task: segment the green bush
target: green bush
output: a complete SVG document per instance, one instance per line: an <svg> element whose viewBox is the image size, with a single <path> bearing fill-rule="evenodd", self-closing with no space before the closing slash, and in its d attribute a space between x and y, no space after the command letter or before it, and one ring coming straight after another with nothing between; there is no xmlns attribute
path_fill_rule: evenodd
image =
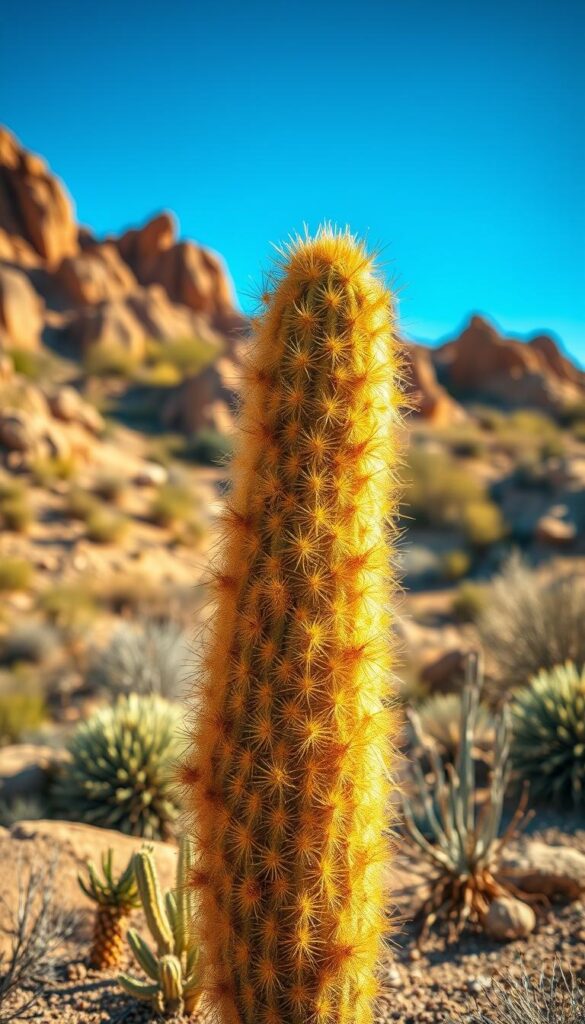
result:
<svg viewBox="0 0 585 1024"><path fill-rule="evenodd" d="M41 378L46 367L46 361L41 354L27 349L11 348L8 353L12 361L15 372L24 376L31 380L36 381Z"/></svg>
<svg viewBox="0 0 585 1024"><path fill-rule="evenodd" d="M576 808L585 809L585 669L578 671L572 663L545 671L534 677L529 686L516 694L512 706L513 739L512 746L512 761L519 779L523 782L528 781L532 797L556 804L572 801Z"/></svg>
<svg viewBox="0 0 585 1024"><path fill-rule="evenodd" d="M94 495L80 488L72 488L67 496L65 504L65 512L72 518L86 522L89 516L99 507L99 503Z"/></svg>
<svg viewBox="0 0 585 1024"><path fill-rule="evenodd" d="M33 520L33 515L26 491L21 481L4 476L0 481L0 529L21 533L25 533Z"/></svg>
<svg viewBox="0 0 585 1024"><path fill-rule="evenodd" d="M484 499L476 501L471 501L461 509L461 522L467 540L473 547L484 548L501 540L506 534L506 526L499 508L496 504L488 499Z"/></svg>
<svg viewBox="0 0 585 1024"><path fill-rule="evenodd" d="M469 471L459 466L455 460L442 451L430 451L415 447L410 453L408 466L405 475L405 485L403 495L403 509L406 516L413 518L418 525L429 525L437 527L456 526L460 521L463 509L469 504L484 501L486 492L483 484L470 475Z"/></svg>
<svg viewBox="0 0 585 1024"><path fill-rule="evenodd" d="M33 576L33 572L32 567L29 561L15 557L5 556L0 558L0 592L7 592L27 590L31 584Z"/></svg>
<svg viewBox="0 0 585 1024"><path fill-rule="evenodd" d="M27 732L37 729L44 719L46 714L45 702L42 694L33 684L19 678L14 678L0 686L0 744L18 742Z"/></svg>
<svg viewBox="0 0 585 1024"><path fill-rule="evenodd" d="M149 341L147 347L147 365L153 369L162 364L173 368L181 376L193 375L199 372L208 365L218 354L217 348L210 343L197 338L186 338L168 342L159 342Z"/></svg>
<svg viewBox="0 0 585 1024"><path fill-rule="evenodd" d="M95 345L88 348L84 361L84 369L88 376L104 377L113 376L131 380L135 375L140 363L138 356L122 346L106 345Z"/></svg>
<svg viewBox="0 0 585 1024"><path fill-rule="evenodd" d="M179 799L173 777L173 767L181 751L180 731L182 719L181 709L159 697L133 695L119 700L114 706L101 709L77 727L68 746L70 758L54 788L53 795L57 808L70 819L151 839L170 838L179 813Z"/></svg>
<svg viewBox="0 0 585 1024"><path fill-rule="evenodd" d="M88 539L94 543L101 544L110 544L119 543L124 537L128 528L128 520L119 513L115 513L104 507L98 506L89 513L85 521Z"/></svg>
<svg viewBox="0 0 585 1024"><path fill-rule="evenodd" d="M66 630L82 625L94 618L98 610L97 603L92 590L87 584L81 583L66 583L58 584L42 592L38 599L38 606L46 615L50 622Z"/></svg>
<svg viewBox="0 0 585 1024"><path fill-rule="evenodd" d="M456 581L467 575L471 567L471 560L470 555L466 551L459 549L455 549L446 553L441 560L441 571L443 578L449 581Z"/></svg>
<svg viewBox="0 0 585 1024"><path fill-rule="evenodd" d="M169 527L179 523L189 521L193 515L194 508L198 505L191 490L184 485L167 483L160 486L153 499L150 510L150 520L160 526Z"/></svg>
<svg viewBox="0 0 585 1024"><path fill-rule="evenodd" d="M485 609L488 599L488 588L484 585L470 581L465 581L459 585L453 598L451 607L453 615L460 621L468 623L477 621L479 617Z"/></svg>
<svg viewBox="0 0 585 1024"><path fill-rule="evenodd" d="M61 480L70 480L74 477L77 470L77 460L72 456L62 456L57 456L38 458L32 463L31 468L32 474L35 481L40 486L47 487L56 481Z"/></svg>

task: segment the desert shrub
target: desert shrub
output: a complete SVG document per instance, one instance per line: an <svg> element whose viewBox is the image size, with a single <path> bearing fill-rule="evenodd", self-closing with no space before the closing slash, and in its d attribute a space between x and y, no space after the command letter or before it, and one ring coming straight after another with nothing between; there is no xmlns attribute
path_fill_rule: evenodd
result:
<svg viewBox="0 0 585 1024"><path fill-rule="evenodd" d="M455 549L445 553L441 560L441 573L444 579L451 581L458 580L467 575L471 567L471 559L469 553L461 549Z"/></svg>
<svg viewBox="0 0 585 1024"><path fill-rule="evenodd" d="M14 348L10 348L9 353L15 372L31 380L36 381L40 379L46 366L46 363L42 354L28 349Z"/></svg>
<svg viewBox="0 0 585 1024"><path fill-rule="evenodd" d="M177 523L187 521L192 517L194 509L198 504L191 490L187 487L180 484L167 483L160 486L153 499L150 510L150 518L152 522L164 527L169 527Z"/></svg>
<svg viewBox="0 0 585 1024"><path fill-rule="evenodd" d="M562 434L557 424L546 414L534 410L518 410L508 415L499 425L496 432L499 446L513 456L523 452L528 448L536 449L544 457L562 454L564 446Z"/></svg>
<svg viewBox="0 0 585 1024"><path fill-rule="evenodd" d="M0 592L8 592L26 590L30 587L32 581L33 573L32 567L29 561L21 558L8 556L2 556L0 559Z"/></svg>
<svg viewBox="0 0 585 1024"><path fill-rule="evenodd" d="M451 938L456 938L468 923L481 924L493 900L508 893L505 884L497 878L502 851L508 840L515 834L525 818L523 806L519 807L507 829L501 834L503 803L508 773L508 719L504 714L494 721L493 769L486 794L480 802L474 753L479 735L481 678L475 657L468 665L466 684L461 697L459 734L462 740L458 745L454 768L439 755L435 744L425 737L418 713L411 711L410 720L417 746L409 763L411 775L410 796L405 788L401 794L406 832L433 874L431 893L420 910L423 937L436 922L444 923ZM421 766L428 759L432 769L431 777L425 775ZM422 816L417 814L418 807L422 809Z"/></svg>
<svg viewBox="0 0 585 1024"><path fill-rule="evenodd" d="M127 834L156 839L170 837L179 812L179 799L173 777L173 768L182 746L180 734L182 715L179 708L160 697L132 695L118 699L114 706L101 709L77 727L68 745L71 760L65 766L52 791L56 806L67 818L121 831Z"/></svg>
<svg viewBox="0 0 585 1024"><path fill-rule="evenodd" d="M404 511L407 516L413 517L419 525L428 525L440 527L458 525L463 509L472 502L482 502L485 498L485 487L451 458L442 451L430 451L415 447L410 453L403 496Z"/></svg>
<svg viewBox="0 0 585 1024"><path fill-rule="evenodd" d="M1 477L0 482L0 529L22 533L26 532L32 521L33 513L24 486L20 481L7 477Z"/></svg>
<svg viewBox="0 0 585 1024"><path fill-rule="evenodd" d="M163 358L151 365L146 366L141 369L139 377L141 384L154 388L169 388L178 385L182 379L181 371L174 365Z"/></svg>
<svg viewBox="0 0 585 1024"><path fill-rule="evenodd" d="M556 963L549 975L543 970L538 977L531 978L523 968L520 978L510 975L495 977L484 995L488 1005L486 1009L479 1009L465 1014L450 1024L582 1024L585 1020L585 989L570 973L566 973Z"/></svg>
<svg viewBox="0 0 585 1024"><path fill-rule="evenodd" d="M513 737L512 748L512 762L520 780L529 780L532 797L556 803L572 800L576 807L585 808L585 668L578 671L572 663L539 673L528 686L516 693L512 706Z"/></svg>
<svg viewBox="0 0 585 1024"><path fill-rule="evenodd" d="M198 463L206 465L224 465L231 456L233 451L233 444L231 439L215 430L208 428L199 431L190 438L185 449L185 457Z"/></svg>
<svg viewBox="0 0 585 1024"><path fill-rule="evenodd" d="M126 481L118 475L111 473L102 473L96 477L92 488L94 495L106 502L111 503L117 503L123 495L126 485Z"/></svg>
<svg viewBox="0 0 585 1024"><path fill-rule="evenodd" d="M129 526L127 518L102 506L96 506L87 516L85 521L87 537L91 541L98 544L110 544L119 543L124 537Z"/></svg>
<svg viewBox="0 0 585 1024"><path fill-rule="evenodd" d="M506 535L506 526L499 507L493 502L488 499L468 502L461 510L461 523L467 540L473 547L484 548L501 540Z"/></svg>
<svg viewBox="0 0 585 1024"><path fill-rule="evenodd" d="M46 710L44 697L38 686L29 681L17 678L12 678L3 684L0 693L0 744L17 742L28 732L38 728L45 718Z"/></svg>
<svg viewBox="0 0 585 1024"><path fill-rule="evenodd" d="M0 659L2 663L10 665L20 663L40 664L47 659L56 648L58 641L58 637L53 629L44 623L22 623L16 626L0 640Z"/></svg>
<svg viewBox="0 0 585 1024"><path fill-rule="evenodd" d="M169 621L145 620L134 624L124 623L114 633L108 646L97 654L92 672L94 682L115 693L157 694L168 699L178 698L184 686L189 655L189 644L183 631L176 623Z"/></svg>
<svg viewBox="0 0 585 1024"><path fill-rule="evenodd" d="M585 583L583 579L566 577L550 582L542 581L519 557L514 556L492 584L484 613L480 616L478 624L482 640L498 663L501 684L508 689L524 685L542 669L550 669L571 660L579 670L585 665Z"/></svg>
<svg viewBox="0 0 585 1024"><path fill-rule="evenodd" d="M462 696L459 692L448 694L433 694L416 707L418 723L423 736L432 740L437 746L442 758L445 762L454 763L461 744ZM494 743L498 721L486 705L479 703L476 711L474 741L474 754L486 755Z"/></svg>
<svg viewBox="0 0 585 1024"><path fill-rule="evenodd" d="M71 914L63 911L57 890L57 862L54 856L27 866L22 858L18 866L18 888L13 905L5 897L1 898L7 913L7 919L2 928L7 950L0 955L0 1024L5 1024L29 1015L45 984L53 979L57 951L73 932L75 921Z"/></svg>
<svg viewBox="0 0 585 1024"><path fill-rule="evenodd" d="M476 621L485 609L488 598L488 589L486 585L470 581L464 581L458 586L452 599L451 608L453 614L459 621L468 623Z"/></svg>
<svg viewBox="0 0 585 1024"><path fill-rule="evenodd" d="M33 478L38 485L45 487L49 486L56 481L66 481L70 480L74 477L77 470L77 461L73 456L55 455L56 456L44 457L35 459L31 465L31 470Z"/></svg>
<svg viewBox="0 0 585 1024"><path fill-rule="evenodd" d="M46 615L49 621L62 628L67 630L86 623L96 616L98 608L92 589L86 584L79 582L58 584L43 591L38 597L38 606Z"/></svg>
<svg viewBox="0 0 585 1024"><path fill-rule="evenodd" d="M88 518L100 505L93 494L83 489L75 487L70 490L67 496L65 504L65 510L67 515L72 518L86 522Z"/></svg>
<svg viewBox="0 0 585 1024"><path fill-rule="evenodd" d="M84 359L84 369L88 376L104 377L113 376L125 379L132 379L136 373L140 360L136 354L123 347L107 344L90 346Z"/></svg>
<svg viewBox="0 0 585 1024"><path fill-rule="evenodd" d="M186 338L168 342L161 342L149 341L147 347L147 361L152 370L161 364L172 367L181 377L198 373L214 359L218 354L215 346L199 338Z"/></svg>

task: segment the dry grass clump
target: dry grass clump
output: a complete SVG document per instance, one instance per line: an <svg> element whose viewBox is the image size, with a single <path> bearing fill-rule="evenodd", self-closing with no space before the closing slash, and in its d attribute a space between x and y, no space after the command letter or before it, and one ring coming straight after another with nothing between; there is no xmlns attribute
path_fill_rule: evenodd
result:
<svg viewBox="0 0 585 1024"><path fill-rule="evenodd" d="M547 974L544 969L537 978L531 978L524 969L519 979L509 976L501 976L495 979L486 993L489 1008L465 1014L458 1019L458 1024L582 1024L585 1020L585 988L577 982L571 972L565 973L559 965L555 965L551 973Z"/></svg>
<svg viewBox="0 0 585 1024"><path fill-rule="evenodd" d="M90 512L85 521L87 537L92 542L98 544L111 544L120 543L126 535L129 525L128 519L119 513L113 512L104 506L98 506Z"/></svg>
<svg viewBox="0 0 585 1024"><path fill-rule="evenodd" d="M108 646L96 655L92 676L96 684L115 694L124 693L157 694L171 700L179 697L185 688L189 662L189 646L186 635L178 624L170 620L162 621L147 619L140 622L121 624L113 635Z"/></svg>
<svg viewBox="0 0 585 1024"><path fill-rule="evenodd" d="M585 581L578 578L563 578L549 583L541 580L515 555L492 584L490 598L485 610L479 619L478 625L485 648L493 654L499 666L500 684L507 689L525 685L542 670L548 670L571 660L579 670L585 665Z"/></svg>
<svg viewBox="0 0 585 1024"><path fill-rule="evenodd" d="M26 533L33 520L33 513L27 495L26 490L22 482L7 476L0 479L0 529L21 533Z"/></svg>
<svg viewBox="0 0 585 1024"><path fill-rule="evenodd" d="M4 677L0 683L0 745L17 742L27 733L38 728L46 717L46 707L44 695L36 681L17 673L12 676Z"/></svg>
<svg viewBox="0 0 585 1024"><path fill-rule="evenodd" d="M9 942L9 952L0 956L0 1024L7 1024L28 1015L41 993L43 987L53 976L55 957L60 947L72 934L74 922L73 917L59 909L59 901L56 897L56 860L53 856L48 863L36 863L28 867L21 861L19 868L19 878L16 905L12 906L4 897L0 896L9 916L8 924L2 929Z"/></svg>
<svg viewBox="0 0 585 1024"><path fill-rule="evenodd" d="M45 487L49 486L57 481L67 481L73 479L77 471L78 466L77 461L73 456L57 455L55 456L35 459L31 466L31 469L34 481L40 486Z"/></svg>
<svg viewBox="0 0 585 1024"><path fill-rule="evenodd" d="M488 587L484 584L469 580L465 580L459 584L452 599L451 610L454 616L462 623L476 622L486 608L488 601Z"/></svg>
<svg viewBox="0 0 585 1024"><path fill-rule="evenodd" d="M160 486L153 499L150 510L150 520L160 526L168 528L177 524L188 521L193 515L194 507L198 504L190 488L180 484L167 483Z"/></svg>

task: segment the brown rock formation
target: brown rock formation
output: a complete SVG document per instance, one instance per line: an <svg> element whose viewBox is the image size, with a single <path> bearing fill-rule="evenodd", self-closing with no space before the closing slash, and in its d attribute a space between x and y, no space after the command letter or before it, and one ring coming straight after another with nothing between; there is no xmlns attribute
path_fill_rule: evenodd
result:
<svg viewBox="0 0 585 1024"><path fill-rule="evenodd" d="M445 426L464 421L467 415L462 407L451 397L443 386L439 384L429 350L415 343L409 343L404 345L405 377L405 394L414 414L437 426Z"/></svg>
<svg viewBox="0 0 585 1024"><path fill-rule="evenodd" d="M116 247L108 242L85 250L77 255L65 258L59 266L56 277L72 304L76 306L94 305L105 300L116 299L129 294L139 286L129 266L122 260Z"/></svg>
<svg viewBox="0 0 585 1024"><path fill-rule="evenodd" d="M203 428L212 428L221 433L228 433L231 428L233 413L237 403L240 369L233 360L223 357L197 375L186 379L175 391L167 402L163 410L163 421L169 429L177 429L191 436Z"/></svg>
<svg viewBox="0 0 585 1024"><path fill-rule="evenodd" d="M435 350L432 357L439 378L451 392L460 398L495 401L509 408L532 407L555 413L565 406L585 398L585 374L572 365L559 351L553 339L547 336L541 336L527 343L500 335L496 328L480 316L474 316L460 336Z"/></svg>
<svg viewBox="0 0 585 1024"><path fill-rule="evenodd" d="M10 236L14 236L28 244L36 254L53 267L64 257L77 252L77 229L71 202L63 187L49 171L41 158L26 151L6 128L0 128L0 227Z"/></svg>
<svg viewBox="0 0 585 1024"><path fill-rule="evenodd" d="M31 285L26 274L11 266L0 264L0 348L18 348L35 349L39 346L43 324L43 304Z"/></svg>

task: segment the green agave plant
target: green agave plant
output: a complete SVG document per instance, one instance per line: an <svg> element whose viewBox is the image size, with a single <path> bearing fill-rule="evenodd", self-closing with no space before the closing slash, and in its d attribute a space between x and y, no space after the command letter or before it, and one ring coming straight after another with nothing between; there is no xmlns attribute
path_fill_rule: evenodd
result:
<svg viewBox="0 0 585 1024"><path fill-rule="evenodd" d="M577 808L585 808L585 669L578 671L575 665L570 662L547 671L543 670L535 676L528 687L517 692L512 705L513 739L511 753L513 766L518 777L529 782L532 798L548 801L571 800Z"/></svg>
<svg viewBox="0 0 585 1024"><path fill-rule="evenodd" d="M133 694L118 701L114 706L101 709L77 728L69 744L70 759L55 786L53 795L58 808L67 818L121 831L127 834L156 839L169 837L179 813L179 799L174 784L172 768L181 751L180 733L181 713L177 707L163 699L155 696L144 697Z"/></svg>

